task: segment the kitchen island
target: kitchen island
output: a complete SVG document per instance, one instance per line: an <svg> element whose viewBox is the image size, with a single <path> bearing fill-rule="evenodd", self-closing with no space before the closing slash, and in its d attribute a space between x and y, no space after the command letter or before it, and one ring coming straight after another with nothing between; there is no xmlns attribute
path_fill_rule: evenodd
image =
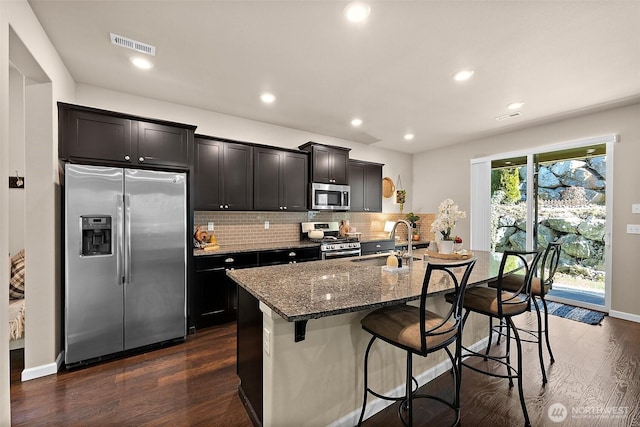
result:
<svg viewBox="0 0 640 427"><path fill-rule="evenodd" d="M421 258L423 251L415 251L410 268L388 272L383 265L386 257L375 256L351 258L228 271L227 275L239 284L238 321L238 371L241 381L239 392L254 423L266 426L285 426L356 425L362 402L363 357L370 335L361 329L360 321L370 310L387 305L409 303L416 304L420 294L426 264ZM404 354L396 349L383 345L373 349L370 364L370 381L380 392L401 394L404 381ZM497 277L501 254L476 252L477 262L469 280L470 284L477 285ZM446 355L436 355L428 358L414 358L414 372L421 385L447 370ZM487 318L471 315L466 325L463 340L465 346L482 345L488 330ZM442 313L448 312L448 305L442 296L454 287L445 278L431 282L428 309ZM388 403L369 399L368 414L381 410Z"/></svg>

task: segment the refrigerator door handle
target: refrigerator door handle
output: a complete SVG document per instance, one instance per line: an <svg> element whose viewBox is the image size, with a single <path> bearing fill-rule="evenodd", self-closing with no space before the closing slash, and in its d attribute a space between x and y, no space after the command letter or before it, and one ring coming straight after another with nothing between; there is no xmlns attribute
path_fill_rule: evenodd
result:
<svg viewBox="0 0 640 427"><path fill-rule="evenodd" d="M123 270L124 266L124 256L123 215L124 203L123 196L118 196L117 211L116 225L117 231L117 255L116 259L118 280L119 280L119 285L123 284L125 279Z"/></svg>
<svg viewBox="0 0 640 427"><path fill-rule="evenodd" d="M131 257L131 217L130 194L124 194L125 220L125 240L124 257L125 279L125 284L131 284L131 266L132 262Z"/></svg>

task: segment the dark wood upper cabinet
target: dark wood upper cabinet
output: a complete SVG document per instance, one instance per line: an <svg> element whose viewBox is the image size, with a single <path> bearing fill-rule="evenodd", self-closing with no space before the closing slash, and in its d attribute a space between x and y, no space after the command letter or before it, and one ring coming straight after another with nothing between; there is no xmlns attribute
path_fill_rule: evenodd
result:
<svg viewBox="0 0 640 427"><path fill-rule="evenodd" d="M220 140L214 138L198 136L195 140L194 177L195 181L195 210L253 210L253 147L248 145Z"/></svg>
<svg viewBox="0 0 640 427"><path fill-rule="evenodd" d="M345 185L349 185L349 153L350 149L339 147L329 146L312 142L308 142L298 148L311 153L311 181L317 183L323 183Z"/></svg>
<svg viewBox="0 0 640 427"><path fill-rule="evenodd" d="M382 164L353 160L349 162L349 184L351 188L350 210L358 212L382 212Z"/></svg>
<svg viewBox="0 0 640 427"><path fill-rule="evenodd" d="M137 138L137 149L138 163L154 165L181 166L189 165L188 135L186 129L178 128L161 124L139 121L137 124L138 137Z"/></svg>
<svg viewBox="0 0 640 427"><path fill-rule="evenodd" d="M195 127L169 122L155 121L128 115L69 104L59 103L59 155L60 159L96 162L121 166L131 165L136 166L146 165L184 169L189 168L189 148Z"/></svg>
<svg viewBox="0 0 640 427"><path fill-rule="evenodd" d="M254 147L254 210L279 211L306 211L308 185L307 181L308 173L308 155L305 153L280 150L264 147Z"/></svg>

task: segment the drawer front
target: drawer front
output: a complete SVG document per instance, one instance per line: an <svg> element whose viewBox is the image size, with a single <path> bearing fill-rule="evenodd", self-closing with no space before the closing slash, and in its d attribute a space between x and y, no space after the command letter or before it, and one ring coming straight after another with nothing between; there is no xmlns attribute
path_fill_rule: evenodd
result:
<svg viewBox="0 0 640 427"><path fill-rule="evenodd" d="M314 247L312 248L302 248L282 249L270 251L264 251L259 254L259 262L260 266L276 265L280 264L304 262L319 260L320 258L320 251L319 247Z"/></svg>
<svg viewBox="0 0 640 427"><path fill-rule="evenodd" d="M200 271L218 268L249 268L258 266L258 252L248 252L246 253L236 253L223 255L205 256L201 256L195 257L195 265L196 271Z"/></svg>
<svg viewBox="0 0 640 427"><path fill-rule="evenodd" d="M371 254L387 252L395 249L395 245L392 239L388 239L386 240L363 242L361 244L362 255L367 255Z"/></svg>

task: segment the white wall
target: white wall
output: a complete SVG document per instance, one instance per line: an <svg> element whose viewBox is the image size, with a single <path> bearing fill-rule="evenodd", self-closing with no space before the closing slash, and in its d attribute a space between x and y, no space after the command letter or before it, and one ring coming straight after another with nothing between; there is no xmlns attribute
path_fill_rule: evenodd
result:
<svg viewBox="0 0 640 427"><path fill-rule="evenodd" d="M350 148L350 158L385 164L382 175L391 177L395 182L399 174L402 174L402 183L405 189L411 188L412 168L411 155L378 148L367 145L255 121L194 108L126 94L92 86L77 84L76 89L76 104L146 117L196 125L196 133L206 135L293 149L309 141ZM398 205L393 204L393 198L383 200L383 212L398 213ZM409 212L411 208L412 195L409 191L405 212Z"/></svg>
<svg viewBox="0 0 640 427"><path fill-rule="evenodd" d="M10 125L9 129L8 160L9 175L14 176L17 170L20 176L25 176L24 111L24 76L14 68L10 68L10 72L9 91ZM25 189L9 189L9 251L12 256L24 248L25 219L24 221L25 210L24 208L25 194Z"/></svg>
<svg viewBox="0 0 640 427"><path fill-rule="evenodd" d="M34 295L33 305L28 303L26 317L27 322L26 335L30 338L25 347L25 371L30 370L36 375L51 373L60 350L60 342L52 332L59 319L59 273L57 258L59 243L56 193L57 177L57 108L55 101L73 102L75 85L62 61L50 42L26 0L0 1L0 175L5 181L0 190L0 251L6 255L9 251L9 198L6 178L12 173L9 162L9 147L12 143L9 130L14 126L10 118L10 54L9 46L18 46L25 50L18 53L33 59L38 68L45 73L37 75L38 80L44 75L51 83L42 88L36 99L46 99L43 105L31 106L25 103L25 119L30 109L38 118L29 124L32 137L24 135L24 146L27 153L35 153L36 159L32 164L29 155L25 155L26 187L24 191L25 208L24 223L35 226L25 227L25 239L27 266L30 259L37 260L27 271L25 289L27 296ZM9 352L2 350L0 354L0 425L10 425L9 370ZM0 299L0 318L7 319L8 289L7 279L10 275L5 261L0 266L0 276L4 285ZM8 343L7 327L0 330L0 342ZM30 97L25 91L25 102Z"/></svg>
<svg viewBox="0 0 640 427"><path fill-rule="evenodd" d="M637 257L640 252L640 236L626 234L626 224L640 224L640 214L631 214L631 203L640 203L640 111L640 103L601 112L588 114L491 137L475 140L467 143L415 155L413 159L414 165L413 191L417 194L414 204L417 210L425 212L434 211L442 199L450 197L460 204L461 208L468 211L470 199L470 160L500 153L553 144L580 140L603 135L617 134L619 139L614 148L614 167L613 188L607 188L607 197L613 197L612 240L611 314L640 321L640 290L637 279L640 275L640 264ZM456 233L468 238L470 220L461 220L456 227ZM437 185L432 183L440 176Z"/></svg>
<svg viewBox="0 0 640 427"><path fill-rule="evenodd" d="M8 128L9 118L9 60L8 55L9 33L8 15L0 2L0 177L8 176L9 138L9 132ZM9 210L8 206L9 198L7 185L0 185L0 258L0 288L0 319L8 319L8 284L7 279L10 275L8 263L4 261L5 257L9 252L8 232L9 228ZM10 379L9 370L9 356L8 345L4 346L9 340L8 328L4 327L0 329L0 341L2 345L0 353L0 426L7 426L11 425L9 383Z"/></svg>

